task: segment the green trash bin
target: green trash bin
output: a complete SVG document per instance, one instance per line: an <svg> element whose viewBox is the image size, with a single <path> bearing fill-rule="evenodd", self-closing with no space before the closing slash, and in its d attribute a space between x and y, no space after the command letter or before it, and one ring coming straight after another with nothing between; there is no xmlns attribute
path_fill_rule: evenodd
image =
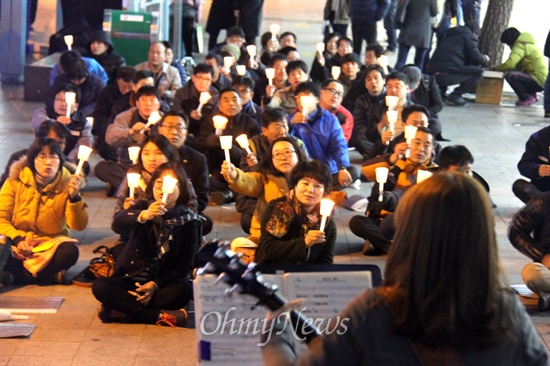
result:
<svg viewBox="0 0 550 366"><path fill-rule="evenodd" d="M151 40L151 35L156 25L151 13L114 10L105 10L104 17L103 29L110 34L115 51L126 59L126 63L133 66L148 59L148 51Z"/></svg>

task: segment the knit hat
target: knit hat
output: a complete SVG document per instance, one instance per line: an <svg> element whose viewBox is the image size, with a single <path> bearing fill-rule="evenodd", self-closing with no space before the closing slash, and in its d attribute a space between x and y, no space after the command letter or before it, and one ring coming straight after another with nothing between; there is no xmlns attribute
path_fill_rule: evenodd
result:
<svg viewBox="0 0 550 366"><path fill-rule="evenodd" d="M519 30L513 27L506 29L502 34L500 38L500 41L505 44L506 44L511 47L513 46L520 34Z"/></svg>
<svg viewBox="0 0 550 366"><path fill-rule="evenodd" d="M234 55L236 60L237 60L240 58L241 54L240 48L233 44L227 44L220 50L223 51L229 52Z"/></svg>

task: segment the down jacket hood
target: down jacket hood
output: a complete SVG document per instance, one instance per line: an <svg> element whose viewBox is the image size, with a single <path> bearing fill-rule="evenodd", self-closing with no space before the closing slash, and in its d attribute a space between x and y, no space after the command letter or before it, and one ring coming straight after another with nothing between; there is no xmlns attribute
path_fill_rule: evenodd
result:
<svg viewBox="0 0 550 366"><path fill-rule="evenodd" d="M18 160L13 163L10 167L9 178L13 180L19 180L21 172L25 167L28 167L28 160L26 154ZM69 161L65 160L61 171L65 170L69 174L73 174L76 170L77 166ZM80 189L83 189L86 185L86 179L85 175L81 171L80 176L80 183L81 181Z"/></svg>

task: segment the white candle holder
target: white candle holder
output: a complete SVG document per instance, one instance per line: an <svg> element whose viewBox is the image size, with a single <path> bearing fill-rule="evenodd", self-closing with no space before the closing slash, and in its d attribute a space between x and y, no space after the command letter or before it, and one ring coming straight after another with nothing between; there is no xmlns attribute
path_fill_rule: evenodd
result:
<svg viewBox="0 0 550 366"><path fill-rule="evenodd" d="M272 35L272 39L275 40L276 40L281 28L282 27L278 24L274 24L276 23L272 24L271 24L269 29Z"/></svg>
<svg viewBox="0 0 550 366"><path fill-rule="evenodd" d="M220 136L220 143L221 147L224 151L225 155L225 160L230 163L231 162L230 155L230 150L232 146L232 142L233 136L229 135L224 135L226 136Z"/></svg>
<svg viewBox="0 0 550 366"><path fill-rule="evenodd" d="M72 46L74 41L73 35L66 35L65 37L64 35L64 39L66 46L67 44L68 50L72 50Z"/></svg>
<svg viewBox="0 0 550 366"><path fill-rule="evenodd" d="M379 183L379 202L382 202L383 200L384 185L387 181L389 170L387 167L379 167L375 169L377 183Z"/></svg>
<svg viewBox="0 0 550 366"><path fill-rule="evenodd" d="M220 137L226 127L228 122L228 118L218 115L216 115L212 117L212 118L215 129L215 134Z"/></svg>
<svg viewBox="0 0 550 366"><path fill-rule="evenodd" d="M65 99L67 106L66 113L66 117L70 117L71 113L72 105L75 103L76 99L76 93L72 92L65 92Z"/></svg>
<svg viewBox="0 0 550 366"><path fill-rule="evenodd" d="M268 79L270 87L272 84L273 86L273 80L275 76L275 69L273 68L266 68L265 70L266 78Z"/></svg>
<svg viewBox="0 0 550 366"><path fill-rule="evenodd" d="M157 111L152 111L148 119L148 121L145 127L148 128L156 124L161 118L161 116L159 112ZM141 130L141 133L144 133L144 130Z"/></svg>
<svg viewBox="0 0 550 366"><path fill-rule="evenodd" d="M385 55L381 55L377 60L378 64L383 68L384 72L387 76L388 73L389 58Z"/></svg>
<svg viewBox="0 0 550 366"><path fill-rule="evenodd" d="M316 104L316 100L314 96L306 95L308 96L300 96L300 101L302 108L302 115L303 115L306 120L310 114L315 110Z"/></svg>
<svg viewBox="0 0 550 366"><path fill-rule="evenodd" d="M163 194L162 198L162 202L165 203L167 202L168 195L173 193L176 185L178 182L178 180L169 175L167 175L163 177L163 183L162 190Z"/></svg>
<svg viewBox="0 0 550 366"><path fill-rule="evenodd" d="M249 143L248 138L246 134L242 134L238 136L235 139L241 148L246 150L247 154L252 154L252 152L249 147Z"/></svg>
<svg viewBox="0 0 550 366"><path fill-rule="evenodd" d="M395 110L397 107L399 101L399 97L395 96L386 96L385 99L387 108L391 110Z"/></svg>
<svg viewBox="0 0 550 366"><path fill-rule="evenodd" d="M226 56L223 58L224 62L224 67L229 70L233 64L233 57L231 56Z"/></svg>
<svg viewBox="0 0 550 366"><path fill-rule="evenodd" d="M397 120L398 115L398 111L396 110L388 110L386 113L388 122L388 126L389 130L393 133L395 132L395 124ZM387 145L389 144L389 140L386 144Z"/></svg>
<svg viewBox="0 0 550 366"><path fill-rule="evenodd" d="M201 92L200 94L199 101L199 105L197 108L197 112L200 113L202 109L203 106L208 103L208 102L211 98L211 95L207 92Z"/></svg>
<svg viewBox="0 0 550 366"><path fill-rule="evenodd" d="M92 117L86 117L87 122L93 127L94 122L94 118Z"/></svg>
<svg viewBox="0 0 550 366"><path fill-rule="evenodd" d="M254 45L250 45L246 46L247 51L251 59L254 59L257 53L257 47Z"/></svg>
<svg viewBox="0 0 550 366"><path fill-rule="evenodd" d="M322 199L320 203L320 214L322 218L321 221L319 230L323 232L328 218L331 214L334 206L335 204L332 200L328 199Z"/></svg>
<svg viewBox="0 0 550 366"><path fill-rule="evenodd" d="M129 189L129 197L134 200L135 192L135 188L139 187L139 182L141 177L139 173L127 173L127 181Z"/></svg>
<svg viewBox="0 0 550 366"><path fill-rule="evenodd" d="M417 170L417 179L416 184L420 183L429 178L434 174L426 170L419 170L421 169Z"/></svg>
<svg viewBox="0 0 550 366"><path fill-rule="evenodd" d="M405 139L406 139L408 145L410 145L411 142L414 138L416 134L417 129L418 128L414 126L410 126L406 125L404 128ZM410 149L408 146L405 157L408 158L410 155Z"/></svg>
<svg viewBox="0 0 550 366"><path fill-rule="evenodd" d="M341 68L337 66L333 66L331 69L331 74L333 79L337 80L339 77L341 72Z"/></svg>
<svg viewBox="0 0 550 366"><path fill-rule="evenodd" d="M89 158L93 150L92 148L84 145L79 145L79 148L77 157L79 161L75 174L78 175L80 174L84 164Z"/></svg>
<svg viewBox="0 0 550 366"><path fill-rule="evenodd" d="M236 68L237 74L240 76L245 76L247 71L245 65L237 65Z"/></svg>
<svg viewBox="0 0 550 366"><path fill-rule="evenodd" d="M324 52L325 48L325 44L323 42L319 42L317 43L316 44L316 48L318 53L322 54Z"/></svg>
<svg viewBox="0 0 550 366"><path fill-rule="evenodd" d="M140 147L138 146L130 146L132 147L128 147L128 151L130 160L131 160L134 165L137 164L138 159L139 157Z"/></svg>

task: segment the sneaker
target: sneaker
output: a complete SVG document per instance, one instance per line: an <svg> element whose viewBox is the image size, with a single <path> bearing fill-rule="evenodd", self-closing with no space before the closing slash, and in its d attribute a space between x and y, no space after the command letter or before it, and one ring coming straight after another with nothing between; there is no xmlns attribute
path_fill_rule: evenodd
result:
<svg viewBox="0 0 550 366"><path fill-rule="evenodd" d="M105 193L107 197L113 197L116 191L116 187L115 187L109 183L106 183L105 189Z"/></svg>
<svg viewBox="0 0 550 366"><path fill-rule="evenodd" d="M535 95L531 95L528 99L524 100L520 100L516 101L515 105L520 107L529 106L536 102L537 100L536 93Z"/></svg>
<svg viewBox="0 0 550 366"><path fill-rule="evenodd" d="M456 95L450 94L447 99L446 102L448 105L455 106L468 106L469 104L467 101L460 96Z"/></svg>
<svg viewBox="0 0 550 366"><path fill-rule="evenodd" d="M184 327L188 322L188 315L186 310L182 308L178 310L161 310L159 318L156 323L157 325L175 327Z"/></svg>
<svg viewBox="0 0 550 366"><path fill-rule="evenodd" d="M380 248L376 247L367 239L364 244L363 247L363 254L366 256L381 256L387 254Z"/></svg>
<svg viewBox="0 0 550 366"><path fill-rule="evenodd" d="M100 304L98 310L98 316L100 320L104 323L130 323L130 317L126 314L115 310L109 309Z"/></svg>
<svg viewBox="0 0 550 366"><path fill-rule="evenodd" d="M210 193L210 204L217 206L220 206L231 201L233 199L233 195L231 191L229 190L227 191L215 191Z"/></svg>

